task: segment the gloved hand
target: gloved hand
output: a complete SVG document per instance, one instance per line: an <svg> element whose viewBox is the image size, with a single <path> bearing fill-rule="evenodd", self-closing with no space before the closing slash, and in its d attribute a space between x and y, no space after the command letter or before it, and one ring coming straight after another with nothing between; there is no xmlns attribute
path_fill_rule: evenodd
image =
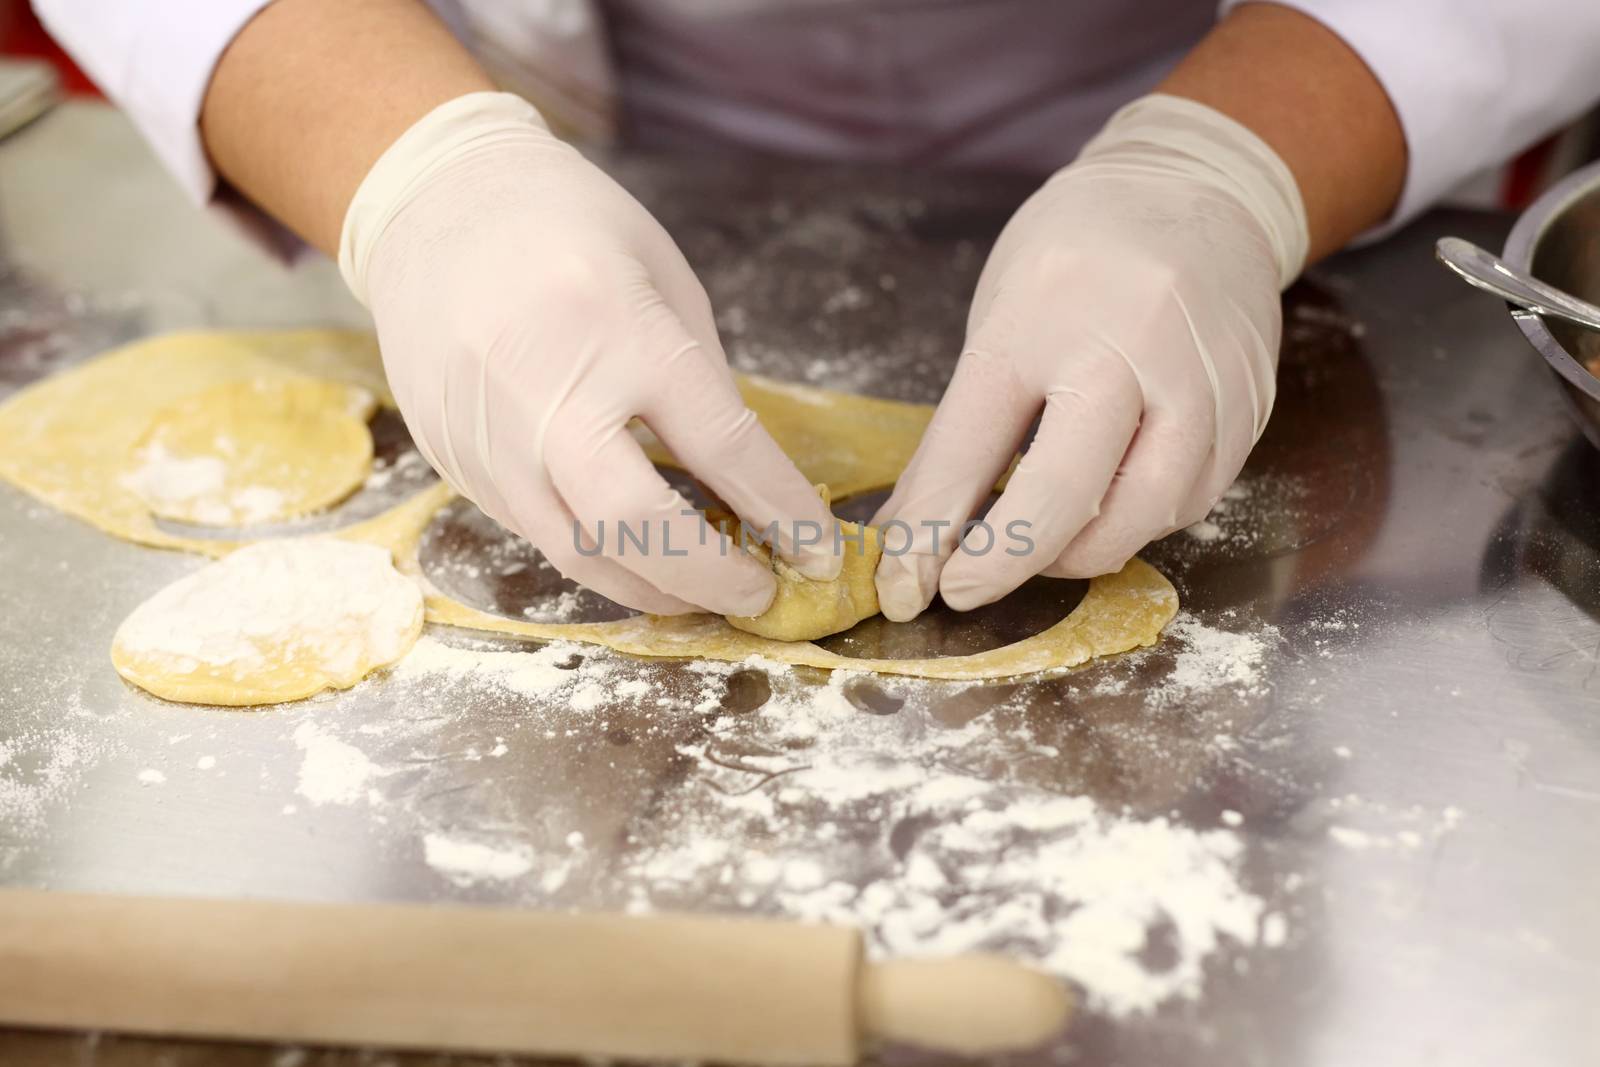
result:
<svg viewBox="0 0 1600 1067"><path fill-rule="evenodd" d="M672 240L640 204L547 128L533 106L510 94L474 93L440 106L411 127L373 166L346 211L339 265L352 290L372 310L390 386L418 448L447 482L497 521L529 539L563 574L625 605L655 613L760 614L775 593L772 573L742 551L725 547L650 464L626 424L637 415L687 467L755 529L778 523L778 552L811 577L833 577L841 564L830 543L799 548L810 530L832 530L831 519L814 490L744 405L728 370L706 294Z"/></svg>
<svg viewBox="0 0 1600 1067"><path fill-rule="evenodd" d="M1147 543L1203 518L1235 477L1272 410L1281 322L1279 293L1302 268L1309 236L1298 188L1283 161L1252 132L1218 112L1186 99L1152 94L1123 108L1082 152L1025 203L1005 228L981 275L969 316L966 343L952 382L912 460L874 522L897 520L910 528L913 551L884 557L876 577L883 613L895 621L915 617L938 592L959 611L995 601L1035 574L1083 578L1117 570ZM959 530L986 498L1042 409L1039 429L981 529L971 529L956 552ZM884 533L889 550L906 542L906 530Z"/></svg>

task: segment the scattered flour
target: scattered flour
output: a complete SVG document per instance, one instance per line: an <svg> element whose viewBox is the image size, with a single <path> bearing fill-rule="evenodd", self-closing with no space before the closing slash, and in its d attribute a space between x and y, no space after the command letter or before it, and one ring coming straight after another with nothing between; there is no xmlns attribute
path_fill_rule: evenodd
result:
<svg viewBox="0 0 1600 1067"><path fill-rule="evenodd" d="M1265 684L1264 669L1267 653L1279 636L1274 628L1262 627L1256 632L1241 632L1212 627L1190 614L1182 613L1167 627L1166 638L1181 643L1172 671L1163 684L1151 694L1152 701L1158 704L1227 685L1252 692L1262 691Z"/></svg>
<svg viewBox="0 0 1600 1067"><path fill-rule="evenodd" d="M1456 829L1464 816L1460 809L1450 806L1436 812L1420 806L1396 808L1352 794L1324 799L1323 805L1329 816L1342 821L1328 824L1327 833L1330 840L1348 850L1411 853L1439 840Z"/></svg>
<svg viewBox="0 0 1600 1067"><path fill-rule="evenodd" d="M105 744L72 727L53 725L23 728L12 726L0 749L0 859L5 851L6 838L13 837L18 842L43 828L47 813L53 804L63 799L80 784L84 773L98 762Z"/></svg>
<svg viewBox="0 0 1600 1067"><path fill-rule="evenodd" d="M614 711L658 725L693 770L686 780L650 803L652 814L620 853L588 850L578 832L552 833L543 821L519 832L461 837L455 826L423 825L417 830L428 865L456 885L514 884L526 900L555 893L586 865L602 864L618 905L633 913L690 908L746 911L858 926L877 955L939 954L986 949L1017 955L1079 984L1096 1010L1117 1017L1151 1012L1170 999L1198 997L1210 959L1232 948L1281 944L1290 936L1286 917L1270 910L1244 877L1243 817L1230 810L1217 825L1197 828L1055 792L1009 771L1018 752L1040 759L1057 751L982 714L957 727L937 724L926 709L982 687L836 672L826 677L756 658L740 664L701 661L677 665L672 692L641 678L638 662L571 643L517 648L488 642L466 648L426 634L390 678L420 698L452 685L493 691L515 700L535 738L593 737ZM1165 681L1143 692L1143 706L1152 717L1198 695L1264 691L1268 657L1278 638L1269 627L1234 633L1184 614L1170 630L1176 656ZM764 676L772 694L754 708L725 709L732 676L751 671ZM859 685L889 685L905 703L895 714L868 714L851 696ZM355 800L376 772L369 763L341 793ZM1141 692L1124 678L1112 686L1119 694Z"/></svg>
<svg viewBox="0 0 1600 1067"><path fill-rule="evenodd" d="M1281 913L1270 913L1263 917L1260 934L1260 943L1269 948L1279 948L1288 941L1288 926L1287 921Z"/></svg>
<svg viewBox="0 0 1600 1067"><path fill-rule="evenodd" d="M573 621L582 608L582 594L574 590L566 590L546 602L531 605L524 610L523 615L532 621L554 623ZM506 568L501 571L502 574L517 572Z"/></svg>
<svg viewBox="0 0 1600 1067"><path fill-rule="evenodd" d="M147 768L139 772L136 777L139 782L143 785L157 785L165 783L167 779L164 773L154 768Z"/></svg>
<svg viewBox="0 0 1600 1067"><path fill-rule="evenodd" d="M566 664L590 651L587 647L569 642L552 642L541 646L504 650L464 647L447 643L426 632L392 673L392 680L402 686L448 682L494 686L523 697L542 697L573 688L587 679L591 681L594 670L580 671ZM595 656L582 659L585 666L595 662Z"/></svg>
<svg viewBox="0 0 1600 1067"><path fill-rule="evenodd" d="M519 878L533 870L534 858L531 850L523 846L495 847L474 841L450 837L438 833L427 833L422 838L425 863L457 886L465 887L484 881L501 881Z"/></svg>
<svg viewBox="0 0 1600 1067"><path fill-rule="evenodd" d="M1038 761L1056 753L1019 718L980 714L955 725L935 720L928 709L968 694L977 699L1008 688L879 678L845 670L824 677L756 658L741 664L685 662L659 674L633 660L578 645L512 646L496 641L425 635L387 680L408 707L482 707L481 703L437 699L454 686L499 694L506 710L490 734L449 745L461 761L528 753L546 737L560 744L599 744L613 714L681 756L686 773L664 788L658 777L639 782L638 810L650 812L621 850L592 847L558 812L526 813L527 822L462 824L460 808L425 811L416 774L449 776L448 764L414 764L426 732L458 717L427 716L414 735L398 725L334 735L334 726L307 716L291 733L301 756L292 815L305 805L380 805L433 871L449 883L545 904L569 885L605 883L617 906L636 912L693 907L831 921L862 927L877 955L918 955L991 948L1029 960L1079 984L1097 1011L1118 1017L1150 1012L1171 999L1197 997L1213 957L1244 947L1281 945L1292 935L1286 917L1270 910L1244 873L1246 847L1232 811L1213 826L1194 827L1051 790L1016 770L1018 752ZM1139 697L1150 716L1195 695L1260 690L1277 636L1269 628L1234 634L1186 614L1173 624L1173 666L1153 690L1112 671L1117 693ZM905 703L893 714L869 713L854 695L859 686L884 686ZM766 685L751 706L728 698L740 674L759 674ZM8 737L0 777L17 762L17 744ZM392 775L396 786L387 802L380 789Z"/></svg>
<svg viewBox="0 0 1600 1067"><path fill-rule="evenodd" d="M1258 944L1267 909L1242 880L1243 840L1232 829L1190 829L1159 816L1147 819L1099 807L1090 799L959 770L1001 739L981 717L958 729L928 730L905 711L892 717L861 714L845 691L859 675L839 670L821 688L789 678L775 682L775 696L753 716L723 716L705 742L680 749L717 775L668 818L664 837L641 840L625 871L633 886L630 912L678 907L736 885L740 907L861 927L874 954L902 956L992 950L1018 955L1082 985L1096 1009L1117 1016L1149 1012L1170 998L1198 996L1207 959L1225 944ZM743 750L745 736L760 737L759 752L729 761L720 748ZM1157 967L1144 958L1157 949L1167 956Z"/></svg>
<svg viewBox="0 0 1600 1067"><path fill-rule="evenodd" d="M1303 519L1307 489L1299 479L1282 475L1257 473L1243 476L1226 490L1206 516L1183 530L1192 548L1205 550L1209 554L1234 555L1264 551L1279 551L1293 544L1294 519Z"/></svg>
<svg viewBox="0 0 1600 1067"><path fill-rule="evenodd" d="M291 737L304 754L298 774L297 792L314 805L333 804L352 804L366 797L370 800L376 795L368 788L384 771L356 747L333 737L314 723L308 721L300 724Z"/></svg>
<svg viewBox="0 0 1600 1067"><path fill-rule="evenodd" d="M1329 835L1332 840L1345 847L1355 850L1364 850L1372 846L1373 840L1369 834L1363 831L1347 827L1334 825L1329 827Z"/></svg>

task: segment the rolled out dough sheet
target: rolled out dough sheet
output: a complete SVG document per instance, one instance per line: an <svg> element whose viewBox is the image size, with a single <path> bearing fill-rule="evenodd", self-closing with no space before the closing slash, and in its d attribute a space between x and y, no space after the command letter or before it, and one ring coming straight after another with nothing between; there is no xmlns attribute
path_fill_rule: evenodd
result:
<svg viewBox="0 0 1600 1067"><path fill-rule="evenodd" d="M23 390L0 407L0 476L37 498L127 541L223 556L243 543L183 537L161 529L126 480L136 447L159 413L203 391L232 383L290 380L325 380L364 388L391 405L374 339L358 332L314 331L184 332L139 341ZM1154 568L1136 559L1116 574L1094 579L1081 603L1062 622L1019 642L975 655L924 659L860 659L841 656L808 642L780 642L741 632L717 616L637 617L607 623L549 624L509 620L456 602L428 586L415 556L422 531L453 494L440 483L370 520L339 530L339 537L389 547L399 568L423 585L428 622L531 638L582 641L641 656L741 661L754 655L789 664L949 679L992 679L1065 668L1153 643L1178 609L1175 589ZM834 500L890 486L908 461L933 410L927 406L867 398L745 376L738 383L747 403L808 478L827 485ZM653 444L654 459L669 464L672 457Z"/></svg>

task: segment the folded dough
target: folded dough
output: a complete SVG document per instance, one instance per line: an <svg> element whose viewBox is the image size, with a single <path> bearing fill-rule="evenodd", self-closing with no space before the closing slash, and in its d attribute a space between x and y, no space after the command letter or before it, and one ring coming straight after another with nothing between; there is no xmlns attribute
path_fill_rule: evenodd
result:
<svg viewBox="0 0 1600 1067"><path fill-rule="evenodd" d="M754 617L727 616L728 624L740 630L778 641L809 641L845 630L879 612L874 575L882 553L882 539L878 529L836 519L836 543L843 561L839 575L831 580L812 580L771 552L767 545L748 538L741 538L747 551L771 569L777 581L775 597L765 613ZM724 533L738 534L737 520L723 519ZM831 504L827 485L817 487L825 505Z"/></svg>

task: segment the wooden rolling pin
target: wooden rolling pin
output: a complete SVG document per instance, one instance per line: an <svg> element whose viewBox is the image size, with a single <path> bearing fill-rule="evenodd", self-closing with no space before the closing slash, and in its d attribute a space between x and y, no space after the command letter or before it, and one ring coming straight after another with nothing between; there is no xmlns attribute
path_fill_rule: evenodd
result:
<svg viewBox="0 0 1600 1067"><path fill-rule="evenodd" d="M786 1065L850 1065L869 1041L884 1040L967 1054L1029 1048L1049 1039L1066 1024L1072 1003L1058 982L1006 960L982 954L927 961L864 962L860 933L840 928L761 920L583 915L432 906L340 905L107 896L0 889L0 1024L301 1043Z"/></svg>

